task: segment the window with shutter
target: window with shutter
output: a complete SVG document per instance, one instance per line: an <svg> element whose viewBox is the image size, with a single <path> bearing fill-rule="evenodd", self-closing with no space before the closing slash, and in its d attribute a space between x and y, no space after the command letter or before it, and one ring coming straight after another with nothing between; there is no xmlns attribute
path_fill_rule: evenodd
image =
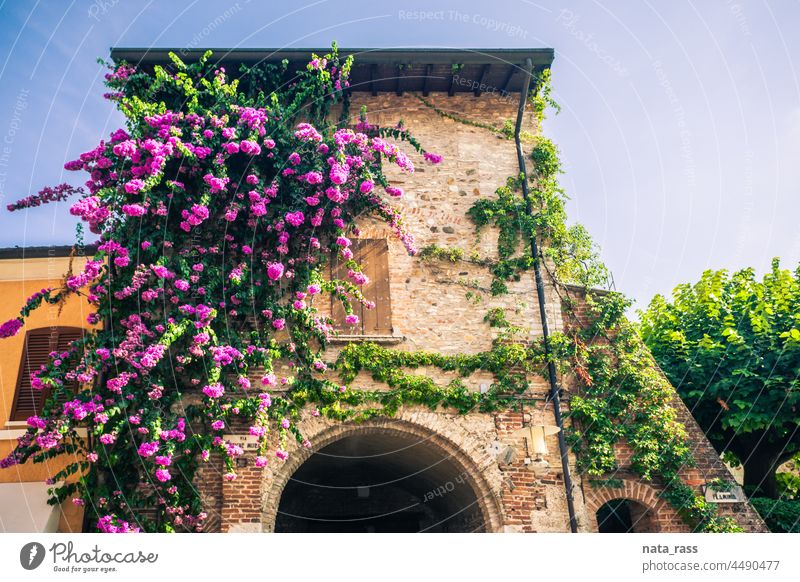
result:
<svg viewBox="0 0 800 582"><path fill-rule="evenodd" d="M353 304L353 313L359 317L359 323L354 326L345 324L346 315L340 300L333 298L331 312L335 328L345 334L372 335L392 335L391 316L391 304L389 280L388 242L384 239L353 239L351 247L355 260L360 264L364 273L368 278L368 283L359 287L367 301L375 302L375 309L366 309L360 304ZM347 271L346 262L334 257L331 262L331 278L347 280Z"/></svg>
<svg viewBox="0 0 800 582"><path fill-rule="evenodd" d="M50 395L50 390L35 390L31 385L31 377L33 373L39 370L41 366L47 363L50 353L54 351L62 352L67 350L71 342L81 337L85 331L80 328L64 327L48 327L28 331L26 335L19 374L11 414L11 421L24 421L31 416L40 414L45 403Z"/></svg>

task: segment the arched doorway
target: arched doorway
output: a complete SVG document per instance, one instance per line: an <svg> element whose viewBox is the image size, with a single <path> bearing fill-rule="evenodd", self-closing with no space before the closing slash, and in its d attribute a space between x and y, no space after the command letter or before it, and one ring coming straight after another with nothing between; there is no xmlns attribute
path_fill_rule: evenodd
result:
<svg viewBox="0 0 800 582"><path fill-rule="evenodd" d="M599 533L646 533L655 531L651 513L646 506L638 502L624 498L610 500L605 503L597 510L596 515Z"/></svg>
<svg viewBox="0 0 800 582"><path fill-rule="evenodd" d="M386 428L372 430L360 428L327 443L298 467L287 481L281 493L274 528L275 532L466 532L491 530L486 513L484 495L476 493L475 468L466 468L461 459L431 438Z"/></svg>

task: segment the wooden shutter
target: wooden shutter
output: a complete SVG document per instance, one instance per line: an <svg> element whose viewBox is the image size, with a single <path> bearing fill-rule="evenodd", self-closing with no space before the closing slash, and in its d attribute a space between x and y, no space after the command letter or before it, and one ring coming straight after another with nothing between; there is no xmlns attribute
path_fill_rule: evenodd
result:
<svg viewBox="0 0 800 582"><path fill-rule="evenodd" d="M353 305L353 313L359 317L359 324L351 327L345 323L345 313L340 301L333 297L331 311L335 328L345 333L371 335L391 335L391 306L389 278L388 242L384 239L354 239L351 248L355 259L361 266L370 281L359 288L366 300L376 303L374 309L364 309L360 303ZM332 278L347 280L347 268L335 256L331 262L331 274Z"/></svg>
<svg viewBox="0 0 800 582"><path fill-rule="evenodd" d="M344 331L350 329L349 333L353 333L353 327L346 324L345 321L346 314L342 303L340 299L332 295L331 298L331 316L334 327L337 331ZM330 278L338 280L348 281L346 262L337 255L331 255L330 264ZM355 315L361 316L361 304L352 305Z"/></svg>
<svg viewBox="0 0 800 582"><path fill-rule="evenodd" d="M48 327L29 331L26 336L16 390L11 413L11 421L24 421L31 416L40 414L46 401L50 395L50 389L36 390L31 386L31 375L38 370L49 361L49 354L54 351L62 352L67 350L71 342L81 337L84 333L81 328L62 327L52 328Z"/></svg>
<svg viewBox="0 0 800 582"><path fill-rule="evenodd" d="M370 281L361 288L366 299L375 303L375 308L371 310L364 309L362 319L364 335L390 335L392 331L391 326L391 308L389 282L388 257L388 244L385 239L361 240L359 247L360 255L360 263Z"/></svg>

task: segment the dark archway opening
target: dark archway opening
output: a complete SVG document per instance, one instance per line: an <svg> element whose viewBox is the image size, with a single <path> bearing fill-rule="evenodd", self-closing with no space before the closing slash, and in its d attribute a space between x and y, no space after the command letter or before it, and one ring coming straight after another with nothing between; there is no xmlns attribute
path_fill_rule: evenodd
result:
<svg viewBox="0 0 800 582"><path fill-rule="evenodd" d="M380 432L348 436L328 445L313 455L292 475L281 496L275 527L276 532L457 532L485 531L486 527L479 501L470 483L471 479L460 464L432 442L407 435Z"/></svg>
<svg viewBox="0 0 800 582"><path fill-rule="evenodd" d="M601 506L596 513L599 533L643 533L655 531L651 514L645 506L629 499L614 499Z"/></svg>

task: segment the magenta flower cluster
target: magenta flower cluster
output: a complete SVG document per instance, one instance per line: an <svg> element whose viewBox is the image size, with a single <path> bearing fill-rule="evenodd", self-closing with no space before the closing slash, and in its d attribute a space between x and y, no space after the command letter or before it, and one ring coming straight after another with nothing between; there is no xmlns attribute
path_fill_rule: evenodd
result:
<svg viewBox="0 0 800 582"><path fill-rule="evenodd" d="M169 529L200 530L206 515L191 480L196 462L220 462L224 479L236 479L236 459L246 453L223 433L243 423L258 440L257 467L266 467L268 456L286 460L302 413L288 399L271 395L268 390L310 388L340 394L340 386L327 378L328 366L318 348L335 333L332 321L318 311L319 302L334 298L346 302L348 326L360 323L351 306L372 309L359 288L370 281L354 261L344 280L330 280L325 261L333 254L352 262L356 217L369 213L387 222L412 255L417 248L394 202L404 191L390 185L383 172L390 163L406 174L415 171L412 158L370 126L369 132L328 128L323 118L295 110L297 96L321 102L335 100L346 86L349 65L333 53L313 58L299 78L283 86L279 100L241 92L222 69L203 62L156 75L119 64L107 77L112 98L127 117L127 125L64 167L88 175L82 189L61 185L19 202L15 209L80 195L69 210L99 236L97 254L66 279L63 290L44 290L26 303L21 316L0 325L0 338L18 334L28 313L44 301L55 302L70 294L83 294L94 308L88 323L105 322L58 355L32 377L33 387L65 396L56 412L29 418L29 430L2 467L61 451L84 450L77 429L86 427L92 436L82 471L113 471L126 479L117 492L76 490L74 484L59 486L92 511L99 532L132 532L148 521L131 507L154 507ZM152 87L152 107L141 107L142 87ZM197 403L184 409L183 400L190 394ZM424 152L425 159L436 164L441 157ZM274 362L286 363L278 374Z"/></svg>
<svg viewBox="0 0 800 582"><path fill-rule="evenodd" d="M74 187L66 183L62 183L54 187L46 187L40 190L37 194L31 195L7 206L7 211L15 211L27 208L33 208L47 203L64 201L76 194L83 194L83 189L79 187Z"/></svg>
<svg viewBox="0 0 800 582"><path fill-rule="evenodd" d="M3 323L0 327L0 338L5 338L10 337L16 335L23 326L23 321L19 318L14 318Z"/></svg>

